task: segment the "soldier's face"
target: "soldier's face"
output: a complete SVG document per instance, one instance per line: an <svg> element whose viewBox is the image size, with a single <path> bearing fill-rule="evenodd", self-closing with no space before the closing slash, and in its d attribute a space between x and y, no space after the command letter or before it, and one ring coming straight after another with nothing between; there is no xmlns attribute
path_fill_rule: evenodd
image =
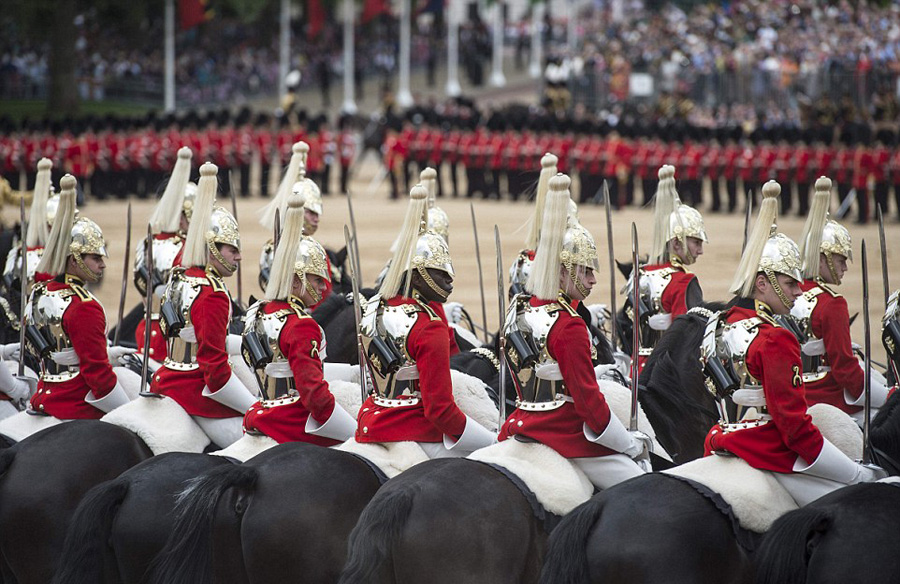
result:
<svg viewBox="0 0 900 584"><path fill-rule="evenodd" d="M296 296L308 307L316 303L321 300L327 287L325 279L317 275L306 274L307 286L304 286L298 276L294 276L292 293ZM316 293L310 293L309 287Z"/></svg>
<svg viewBox="0 0 900 584"><path fill-rule="evenodd" d="M568 270L565 266L561 266L561 283L560 288L570 299L581 301L587 298L596 282L596 277L592 268L582 267L576 268L575 275L577 282L572 277Z"/></svg>
<svg viewBox="0 0 900 584"><path fill-rule="evenodd" d="M442 303L446 301L453 288L453 276L442 270L431 268L427 268L427 272L436 286L445 293L443 295L434 290L421 276L417 270L412 270L412 285L427 301Z"/></svg>
<svg viewBox="0 0 900 584"><path fill-rule="evenodd" d="M220 252L226 261L235 267L241 261L242 257L240 252L236 247L229 244L217 244ZM213 268L223 277L231 276L236 270L224 265L210 253L209 261Z"/></svg>
<svg viewBox="0 0 900 584"><path fill-rule="evenodd" d="M828 261L825 255L820 253L820 265L819 276L828 284L839 285L848 269L847 258L843 255L834 253L831 255L835 274L833 275L828 265ZM834 275L838 276L836 281Z"/></svg>
<svg viewBox="0 0 900 584"><path fill-rule="evenodd" d="M798 281L791 277L783 274L775 274L776 281L791 305L786 305L784 301L780 298L775 288L765 275L761 273L757 275L756 286L756 293L755 298L764 302L770 307L775 314L789 314L795 300L802 294L802 290Z"/></svg>
<svg viewBox="0 0 900 584"><path fill-rule="evenodd" d="M94 281L102 277L105 267L104 256L97 254L83 254L82 259L84 265L90 273L86 272L75 260L74 256L69 256L67 268L67 272L85 281Z"/></svg>
<svg viewBox="0 0 900 584"><path fill-rule="evenodd" d="M314 235L317 230L319 222L319 215L316 213L307 209L306 208L304 216L304 234L310 236Z"/></svg>

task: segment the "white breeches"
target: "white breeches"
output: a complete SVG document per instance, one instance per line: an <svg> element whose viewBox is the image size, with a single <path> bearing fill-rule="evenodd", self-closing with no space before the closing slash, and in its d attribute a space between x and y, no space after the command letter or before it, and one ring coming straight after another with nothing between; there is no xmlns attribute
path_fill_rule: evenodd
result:
<svg viewBox="0 0 900 584"><path fill-rule="evenodd" d="M803 473L785 473L771 472L776 479L788 492L799 506L804 506L831 492L844 487L848 485L844 483Z"/></svg>
<svg viewBox="0 0 900 584"><path fill-rule="evenodd" d="M466 456L472 452L470 451L455 447L453 450L449 450L444 446L442 442L416 442L430 459L441 458L461 458Z"/></svg>
<svg viewBox="0 0 900 584"><path fill-rule="evenodd" d="M644 470L628 456L621 454L614 454L610 456L578 458L567 459L584 472L593 485L599 489L606 489L626 480L645 474Z"/></svg>
<svg viewBox="0 0 900 584"><path fill-rule="evenodd" d="M241 416L228 418L209 418L198 416L191 416L213 443L221 448L226 448L242 437L243 433L242 423L243 419Z"/></svg>
<svg viewBox="0 0 900 584"><path fill-rule="evenodd" d="M1 420L16 414L19 410L13 405L11 401L3 400L0 403L0 420Z"/></svg>

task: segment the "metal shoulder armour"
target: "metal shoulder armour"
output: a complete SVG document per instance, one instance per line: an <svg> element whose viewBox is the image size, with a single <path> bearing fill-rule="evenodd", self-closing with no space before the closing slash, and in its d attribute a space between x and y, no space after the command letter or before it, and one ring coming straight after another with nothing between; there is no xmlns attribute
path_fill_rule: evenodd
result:
<svg viewBox="0 0 900 584"><path fill-rule="evenodd" d="M748 373L746 367L746 357L749 346L758 333L758 329L763 320L754 317L734 323L726 323L723 311L709 315L701 345L701 360L707 390L719 400L732 396L733 401L740 405L765 406L765 401L761 386ZM720 407L720 413L726 422L725 408Z"/></svg>
<svg viewBox="0 0 900 584"><path fill-rule="evenodd" d="M647 303L654 315L662 311L661 298L665 290L672 280L672 275L679 270L668 268L646 271L642 269L640 280L641 295L645 297Z"/></svg>
<svg viewBox="0 0 900 584"><path fill-rule="evenodd" d="M43 350L36 356L41 362L43 380L53 382L67 381L78 375L77 357L71 365L58 363L50 357L50 352L75 353L70 337L63 327L63 318L72 301L77 295L75 291L69 288L50 290L44 285L38 285L34 289L29 303L26 307L26 323L33 333L28 343L32 348L42 344Z"/></svg>
<svg viewBox="0 0 900 584"><path fill-rule="evenodd" d="M165 239L152 239L153 253L153 273L149 275L146 263L146 237L141 245L136 248L133 276L135 286L142 296L146 296L146 286L149 278L153 290L158 286L166 284L177 256L183 244L182 238L176 235ZM154 296L154 313L158 312L158 301Z"/></svg>
<svg viewBox="0 0 900 584"><path fill-rule="evenodd" d="M7 255L2 277L4 287L8 290L12 290L14 283L20 279L21 265L21 253L22 247L19 245L11 248ZM27 277L29 282L33 282L37 264L39 263L43 253L43 248L38 248L26 251L27 263Z"/></svg>
<svg viewBox="0 0 900 584"><path fill-rule="evenodd" d="M564 308L557 302L531 307L530 296L518 294L512 300L503 331L506 341L508 361L518 380L519 400L518 408L554 409L565 403L556 399L566 393L557 362L549 354L547 347L550 331Z"/></svg>
<svg viewBox="0 0 900 584"><path fill-rule="evenodd" d="M900 289L890 295L884 317L882 323L882 342L891 360L898 366L900 366Z"/></svg>
<svg viewBox="0 0 900 584"><path fill-rule="evenodd" d="M265 398L271 400L291 393L295 388L293 376L287 357L281 350L279 341L283 329L291 315L297 315L298 311L292 308L286 308L267 314L263 309L265 302L261 300L249 308L244 318L245 326L243 335L242 354L248 365L256 371L257 377L263 387Z"/></svg>
<svg viewBox="0 0 900 584"><path fill-rule="evenodd" d="M165 363L167 367L179 370L193 370L199 366L196 361L197 343L191 319L191 307L198 297L204 285L209 285L209 279L200 277L187 276L182 268L172 270L172 275L162 297L160 311L160 324L168 343L168 356Z"/></svg>
<svg viewBox="0 0 900 584"><path fill-rule="evenodd" d="M812 330L810 324L812 313L817 305L819 297L824 291L818 286L810 289L797 298L791 310L790 314L801 326L806 335L811 338L813 337Z"/></svg>
<svg viewBox="0 0 900 584"><path fill-rule="evenodd" d="M273 240L268 240L262 249L259 262L260 267L259 274L259 284L262 290L265 291L270 276L272 264L273 265L275 248Z"/></svg>
<svg viewBox="0 0 900 584"><path fill-rule="evenodd" d="M763 323L762 318L752 317L733 323L727 323L723 324L718 344L719 355L730 360L742 386L752 385L759 386L758 381L753 378L746 369L746 362L748 349L759 333L759 328Z"/></svg>
<svg viewBox="0 0 900 584"><path fill-rule="evenodd" d="M789 318L793 319L799 329L798 339L801 344L801 354L803 366L803 377L805 384L821 380L828 374L829 369L823 367L824 363L823 357L825 353L824 341L815 336L811 324L812 314L822 294L827 293L819 285L806 291L796 299Z"/></svg>

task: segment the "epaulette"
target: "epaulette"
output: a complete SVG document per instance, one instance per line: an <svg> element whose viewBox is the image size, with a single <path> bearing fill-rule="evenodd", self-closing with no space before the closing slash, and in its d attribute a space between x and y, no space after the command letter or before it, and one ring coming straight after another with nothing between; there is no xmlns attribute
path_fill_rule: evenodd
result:
<svg viewBox="0 0 900 584"><path fill-rule="evenodd" d="M225 284L223 279L215 272L210 270L206 270L206 275L213 292L221 292L228 293L227 288Z"/></svg>
<svg viewBox="0 0 900 584"><path fill-rule="evenodd" d="M430 320L434 321L437 320L441 320L437 313L425 302L414 296L413 299L416 304L405 304L401 306L406 314L412 314L418 312L424 312L428 315Z"/></svg>
<svg viewBox="0 0 900 584"><path fill-rule="evenodd" d="M558 297L557 302L551 304L547 306L547 312L550 313L560 310L566 310L570 316L575 317L579 316L577 312L571 305L568 299L561 293Z"/></svg>
<svg viewBox="0 0 900 584"><path fill-rule="evenodd" d="M818 285L821 289L833 297L837 298L843 296L835 291L823 282L819 281Z"/></svg>
<svg viewBox="0 0 900 584"><path fill-rule="evenodd" d="M90 301L95 299L86 288L81 285L73 283L70 283L69 285L72 291L80 300L85 301Z"/></svg>
<svg viewBox="0 0 900 584"><path fill-rule="evenodd" d="M299 299L294 296L290 296L288 301L290 308L282 310L294 314L300 318L312 318L305 307L305 305Z"/></svg>
<svg viewBox="0 0 900 584"><path fill-rule="evenodd" d="M770 308L767 304L757 301L756 302L756 313L759 318L764 322L776 327L782 326L777 322L772 313Z"/></svg>

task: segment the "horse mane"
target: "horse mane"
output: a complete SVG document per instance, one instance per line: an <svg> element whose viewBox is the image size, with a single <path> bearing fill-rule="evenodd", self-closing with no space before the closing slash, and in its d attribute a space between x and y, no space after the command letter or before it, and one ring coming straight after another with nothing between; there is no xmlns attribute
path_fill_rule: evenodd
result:
<svg viewBox="0 0 900 584"><path fill-rule="evenodd" d="M348 558L337 584L363 584L375 581L377 575L388 569L392 547L400 537L413 506L415 493L409 488L380 491L364 509L348 540Z"/></svg>
<svg viewBox="0 0 900 584"><path fill-rule="evenodd" d="M338 314L348 307L352 305L346 296L336 292L331 294L312 311L312 317L319 325L323 327L327 324ZM376 291L371 288L366 288L359 291L366 299L370 298Z"/></svg>
<svg viewBox="0 0 900 584"><path fill-rule="evenodd" d="M878 413L872 421L870 426L869 439L871 446L887 454L896 460L900 458L900 392L894 392L883 406L879 409ZM900 472L900 469L889 469L895 472Z"/></svg>

